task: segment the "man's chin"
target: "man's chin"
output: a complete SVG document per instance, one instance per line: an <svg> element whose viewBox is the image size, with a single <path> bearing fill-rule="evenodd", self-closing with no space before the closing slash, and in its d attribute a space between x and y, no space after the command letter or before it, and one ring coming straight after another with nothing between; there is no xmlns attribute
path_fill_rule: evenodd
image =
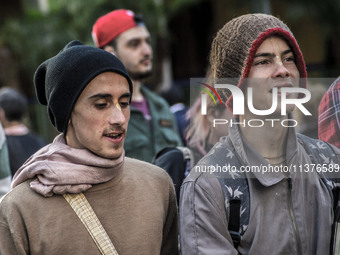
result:
<svg viewBox="0 0 340 255"><path fill-rule="evenodd" d="M121 153L116 153L108 156L107 158L111 160L115 160L121 157L122 153L120 152Z"/></svg>
<svg viewBox="0 0 340 255"><path fill-rule="evenodd" d="M111 160L115 160L121 157L122 153L123 153L123 149L115 149L115 150L110 152L106 151L108 152L97 153L98 156Z"/></svg>
<svg viewBox="0 0 340 255"><path fill-rule="evenodd" d="M152 73L152 70L148 71L142 72L129 72L130 77L134 80L144 80L150 77Z"/></svg>

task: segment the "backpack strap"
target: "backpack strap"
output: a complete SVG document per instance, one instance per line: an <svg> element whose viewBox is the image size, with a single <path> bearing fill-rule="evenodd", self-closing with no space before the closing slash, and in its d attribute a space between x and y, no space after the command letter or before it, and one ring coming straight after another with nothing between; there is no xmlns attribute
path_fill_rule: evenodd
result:
<svg viewBox="0 0 340 255"><path fill-rule="evenodd" d="M243 235L247 229L249 223L250 211L250 195L247 180L244 174L239 171L242 162L239 158L228 137L225 137L213 147L214 157L210 162L200 162L203 164L215 163L221 166L228 165L228 168L232 170L221 173L215 172L221 186L225 200L225 206L228 222L228 229L233 241L234 247L237 248ZM331 146L325 142L305 136L301 134L297 134L298 140L303 146L314 164L332 164L339 161ZM327 179L322 172L319 172L321 179L325 184L330 193L331 197L333 198L332 190L336 186L333 180ZM228 162L224 159L228 157ZM339 203L336 199L335 203Z"/></svg>
<svg viewBox="0 0 340 255"><path fill-rule="evenodd" d="M104 255L118 255L118 254L115 248L105 230L96 215L91 206L86 198L82 192L78 194L65 194L63 195L66 200L70 205L77 215L86 228L100 251Z"/></svg>
<svg viewBox="0 0 340 255"><path fill-rule="evenodd" d="M340 162L336 154L333 149L328 143L321 140L315 139L301 134L297 134L298 141L302 144L310 158L313 163L317 165L326 165L324 164L331 165L336 162ZM339 183L339 179L335 178L331 178L326 175L324 171L317 171L321 179L325 184L331 195L333 200L332 190L338 185L335 183Z"/></svg>
<svg viewBox="0 0 340 255"><path fill-rule="evenodd" d="M340 186L339 188L340 178L330 178L326 177L325 173L321 171L317 171L321 179L326 186L328 190L333 201L334 220L332 226L332 238L330 250L330 254L340 254L340 197ZM335 163L339 164L339 160L337 156L332 147L326 142L308 137L301 134L297 134L298 140L304 147L306 151L309 155L311 160L314 164L318 164L322 165L326 164L330 165Z"/></svg>
<svg viewBox="0 0 340 255"><path fill-rule="evenodd" d="M190 172L190 171L194 166L194 161L193 152L187 147L179 146L175 147L182 152L186 167L185 166L184 176L186 177Z"/></svg>
<svg viewBox="0 0 340 255"><path fill-rule="evenodd" d="M340 198L340 188L338 187L336 187L333 192L334 198L334 205L335 203L334 210L334 219L332 227L332 237L331 249L330 247L331 253L329 254L340 254Z"/></svg>
<svg viewBox="0 0 340 255"><path fill-rule="evenodd" d="M205 162L204 159L198 163L201 164L211 165L215 164L221 167L225 166L227 171L215 171L214 173L218 180L222 189L225 201L225 207L228 223L228 230L232 239L235 248L237 248L241 240L242 235L244 234L249 224L250 210L250 197L248 183L245 174L240 172L241 164L236 152L232 151L232 145L229 150L227 137L225 137L213 147L209 153L213 152L210 158L211 162Z"/></svg>
<svg viewBox="0 0 340 255"><path fill-rule="evenodd" d="M241 204L241 200L239 199L231 199L230 202L229 217L228 226L228 230L231 236L233 243L234 247L237 248L239 244L241 239L240 228L240 216L241 210L240 212Z"/></svg>
<svg viewBox="0 0 340 255"><path fill-rule="evenodd" d="M338 161L338 159L333 149L328 143L321 140L315 139L298 133L297 135L298 141L302 144L306 151L309 155L313 163L324 164L333 164L333 163Z"/></svg>

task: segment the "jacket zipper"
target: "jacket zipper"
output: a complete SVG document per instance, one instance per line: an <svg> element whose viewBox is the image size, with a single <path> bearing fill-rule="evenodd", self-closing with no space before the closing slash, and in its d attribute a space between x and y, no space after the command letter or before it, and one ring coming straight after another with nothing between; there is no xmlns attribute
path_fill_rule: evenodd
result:
<svg viewBox="0 0 340 255"><path fill-rule="evenodd" d="M301 240L297 226L296 220L293 208L292 195L292 181L290 177L288 179L287 177L288 189L288 194L287 203L288 207L289 215L291 219L293 229L295 237L296 243L297 254L302 254L302 249Z"/></svg>

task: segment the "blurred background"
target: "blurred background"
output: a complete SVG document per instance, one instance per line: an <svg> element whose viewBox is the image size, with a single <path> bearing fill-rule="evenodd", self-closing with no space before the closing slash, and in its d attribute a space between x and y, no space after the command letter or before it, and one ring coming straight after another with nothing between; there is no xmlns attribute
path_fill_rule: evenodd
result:
<svg viewBox="0 0 340 255"><path fill-rule="evenodd" d="M86 44L94 46L91 36L92 26L98 17L114 9L123 8L132 10L143 15L151 35L154 52L154 74L146 84L155 91L165 90L171 86L180 86L188 91L191 77L204 77L206 72L210 45L215 34L227 21L242 14L259 12L271 14L279 17L290 27L300 46L305 58L309 77L337 77L340 73L340 0L212 0L61 0L13 0L2 1L0 11L0 87L11 87L17 89L29 98L29 125L32 130L40 135L49 143L57 133L48 119L45 107L39 105L34 95L33 78L34 72L40 63L59 52L69 41L77 39Z"/></svg>

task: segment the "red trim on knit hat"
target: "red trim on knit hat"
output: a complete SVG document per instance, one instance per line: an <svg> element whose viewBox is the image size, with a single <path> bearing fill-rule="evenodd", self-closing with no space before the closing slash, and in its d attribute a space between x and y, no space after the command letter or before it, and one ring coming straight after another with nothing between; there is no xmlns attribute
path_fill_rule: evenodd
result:
<svg viewBox="0 0 340 255"><path fill-rule="evenodd" d="M105 46L113 40L119 35L127 30L136 26L137 25L134 19L134 12L129 10L119 9L121 10L116 10L109 13L101 17L97 20L93 26L92 31L92 36L95 44L98 48Z"/></svg>
<svg viewBox="0 0 340 255"><path fill-rule="evenodd" d="M287 40L289 45L292 49L296 60L296 64L300 74L300 78L306 78L301 82L299 87L306 88L307 82L306 80L307 76L306 68L302 53L301 52L296 40L289 32L281 28L271 28L259 35L259 36L252 44L251 50L250 48L249 52L249 56L247 60L245 68L243 72L243 75L239 82L237 86L238 87L243 90L244 79L248 77L251 68L254 60L255 56L257 50L260 46L268 37L276 35L280 36ZM228 99L226 103L227 108L232 112L232 94Z"/></svg>

